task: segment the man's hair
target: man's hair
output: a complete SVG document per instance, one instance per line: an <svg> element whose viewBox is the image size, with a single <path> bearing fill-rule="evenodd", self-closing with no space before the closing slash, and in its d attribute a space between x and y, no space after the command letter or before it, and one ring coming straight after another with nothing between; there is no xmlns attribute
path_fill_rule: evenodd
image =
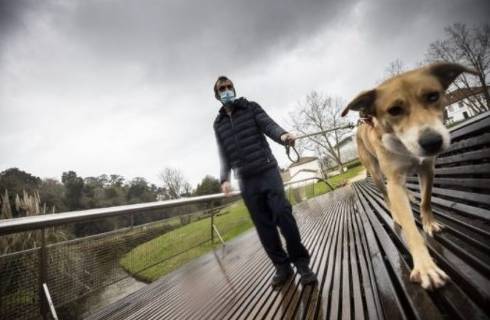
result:
<svg viewBox="0 0 490 320"><path fill-rule="evenodd" d="M221 100L219 99L218 90L218 85L220 82L229 81L230 81L234 88L234 84L233 83L228 77L224 76L219 76L214 85L214 91L216 99Z"/></svg>

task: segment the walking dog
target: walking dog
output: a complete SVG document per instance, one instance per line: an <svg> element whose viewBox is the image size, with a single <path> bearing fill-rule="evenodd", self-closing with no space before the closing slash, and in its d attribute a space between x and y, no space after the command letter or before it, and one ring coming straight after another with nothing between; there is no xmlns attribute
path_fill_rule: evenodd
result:
<svg viewBox="0 0 490 320"><path fill-rule="evenodd" d="M441 225L435 221L431 208L431 195L435 157L450 145L450 134L443 123L444 93L450 84L463 72L475 74L476 72L454 63L437 63L397 75L385 81L374 89L361 93L349 103L342 113L343 117L350 111L358 111L361 118L356 137L359 158L378 187L383 193L394 221L400 225L413 260L413 268L410 275L411 281L420 283L423 288L428 289L442 287L449 278L433 261L422 236L417 229L410 205L409 195L405 185L407 175L415 171L419 178L421 194L420 209L424 231L430 236L441 229ZM383 179L386 178L386 187Z"/></svg>

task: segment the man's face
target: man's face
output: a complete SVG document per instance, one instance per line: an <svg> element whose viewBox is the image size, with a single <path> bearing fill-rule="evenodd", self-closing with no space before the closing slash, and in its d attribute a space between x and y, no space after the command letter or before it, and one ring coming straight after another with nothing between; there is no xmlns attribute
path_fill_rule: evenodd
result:
<svg viewBox="0 0 490 320"><path fill-rule="evenodd" d="M219 99L223 104L224 105L233 102L235 99L235 91L232 82L229 80L225 80L219 82L216 87L217 88L217 92Z"/></svg>
<svg viewBox="0 0 490 320"><path fill-rule="evenodd" d="M224 81L220 81L217 86L218 95L219 94L224 92L227 90L235 91L233 85L230 80L226 80Z"/></svg>

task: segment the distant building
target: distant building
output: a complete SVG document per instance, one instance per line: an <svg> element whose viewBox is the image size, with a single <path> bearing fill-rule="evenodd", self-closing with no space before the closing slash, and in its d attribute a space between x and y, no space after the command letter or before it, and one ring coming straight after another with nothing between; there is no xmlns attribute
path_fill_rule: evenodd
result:
<svg viewBox="0 0 490 320"><path fill-rule="evenodd" d="M466 99L476 95L481 95L484 91L484 87L475 87L471 88L465 88L457 89L453 91L446 94L446 123L450 123L462 121L466 119L470 118L476 115L475 112L464 103ZM486 86L487 90L490 88Z"/></svg>
<svg viewBox="0 0 490 320"><path fill-rule="evenodd" d="M342 163L344 164L354 160L358 158L357 150L357 146L355 140L355 131L353 130L350 134L339 141L335 148L339 148L340 155ZM331 163L335 169L328 169L327 176L334 176L340 174L341 172L336 163ZM344 167L344 172L346 169Z"/></svg>
<svg viewBox="0 0 490 320"><path fill-rule="evenodd" d="M281 175L283 179L283 182L288 184L288 187L294 188L315 182L317 182L319 177L322 177L321 168L319 160L317 157L301 157L298 162L292 164L286 169L281 172ZM303 181L308 178L310 180Z"/></svg>
<svg viewBox="0 0 490 320"><path fill-rule="evenodd" d="M342 162L343 163L349 162L358 158L357 150L357 146L355 140L355 135L351 134L340 141L336 147L339 147L340 154Z"/></svg>

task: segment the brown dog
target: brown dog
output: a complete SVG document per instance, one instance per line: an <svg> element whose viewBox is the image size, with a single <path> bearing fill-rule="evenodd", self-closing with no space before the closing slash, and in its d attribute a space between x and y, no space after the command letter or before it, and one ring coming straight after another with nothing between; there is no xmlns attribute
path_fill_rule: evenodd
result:
<svg viewBox="0 0 490 320"><path fill-rule="evenodd" d="M422 287L426 289L437 288L445 284L448 277L445 272L438 268L432 259L421 235L417 230L409 201L409 197L405 184L407 175L414 171L418 174L421 188L421 213L424 231L430 235L440 230L442 226L436 222L431 211L431 194L435 157L449 146L450 140L449 132L443 124L444 92L453 81L463 72L477 73L458 64L450 63L437 63L401 74L385 81L376 88L359 94L342 112L343 117L351 110L360 112L360 116L366 120L358 127L356 138L359 158L378 187L383 193L390 208L392 217L401 227L413 260L413 269L410 276L412 281L421 283ZM383 175L387 181L386 188L383 179Z"/></svg>

